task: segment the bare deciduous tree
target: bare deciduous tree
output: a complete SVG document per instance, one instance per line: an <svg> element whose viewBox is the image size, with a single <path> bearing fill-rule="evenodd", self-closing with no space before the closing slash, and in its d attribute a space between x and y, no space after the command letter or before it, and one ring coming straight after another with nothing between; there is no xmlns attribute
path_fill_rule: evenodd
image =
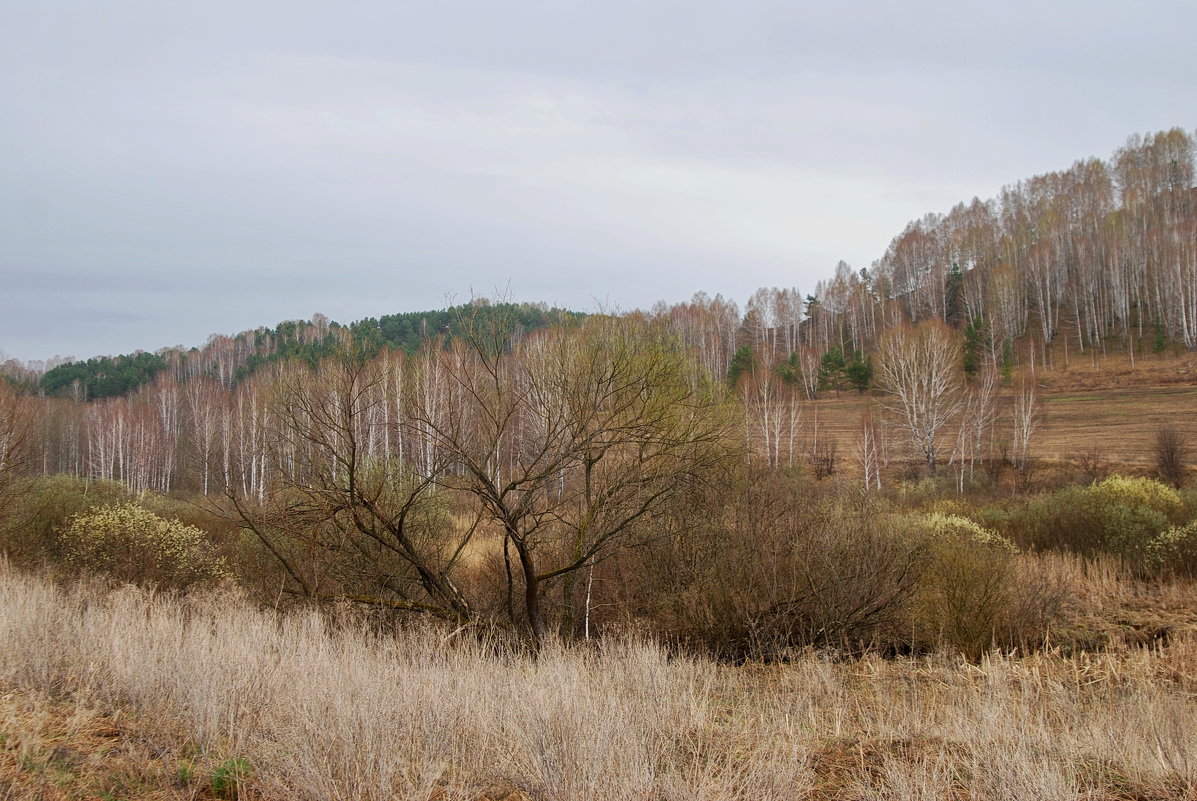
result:
<svg viewBox="0 0 1197 801"><path fill-rule="evenodd" d="M996 371L989 367L964 391L960 420L950 462L956 465L957 491L963 492L966 473L971 480L974 474L976 465L983 457L984 440L996 417L999 378Z"/></svg>
<svg viewBox="0 0 1197 801"><path fill-rule="evenodd" d="M857 442L857 458L862 472L863 486L866 492L873 489L881 490L880 470L881 466L881 451L878 428L870 408L862 412L859 435Z"/></svg>
<svg viewBox="0 0 1197 801"><path fill-rule="evenodd" d="M313 370L294 364L281 371L273 385L263 458L270 462L268 491L258 494L257 485L240 474L260 472L257 459L236 460L225 490L244 524L281 564L295 592L314 597L334 596L428 613L451 620L468 620L472 615L471 603L452 578L477 525L454 528L431 491L437 472L421 475L397 460L370 457L369 450L385 377L378 361L369 361L349 349Z"/></svg>
<svg viewBox="0 0 1197 801"><path fill-rule="evenodd" d="M898 418L916 450L922 457L933 475L937 467L943 430L959 413L961 406L961 347L952 330L938 320L928 320L915 327L902 326L891 330L881 342L879 350L878 385L891 396L886 405Z"/></svg>
<svg viewBox="0 0 1197 801"><path fill-rule="evenodd" d="M1018 383L1014 391L1011 413L1012 429L1011 452L1011 460L1018 471L1021 485L1025 486L1028 478L1028 472L1030 464L1029 449L1030 440L1038 426L1040 417L1035 388L1035 381L1033 377L1028 377Z"/></svg>
<svg viewBox="0 0 1197 801"><path fill-rule="evenodd" d="M1178 489L1182 486L1187 472L1186 461L1187 456L1186 439L1183 433L1174 426L1170 425L1164 425L1157 430L1154 444L1154 448L1157 470L1161 479L1171 484Z"/></svg>
<svg viewBox="0 0 1197 801"><path fill-rule="evenodd" d="M624 545L638 541L642 525L661 512L669 500L718 467L732 454L730 419L722 404L721 383L708 376L696 375L678 343L663 326L627 318L594 317L577 330L542 331L513 344L509 330L494 325L464 326L468 340L439 355L448 374L450 416L436 416L415 405L410 417L432 437L453 467L441 480L442 485L474 497L486 516L502 530L504 553L515 550L517 578L507 563L509 593L516 582L523 587L523 619L534 641L541 642L546 632L543 602L548 588L559 581L562 598L562 632L573 631L576 574L615 554Z"/></svg>
<svg viewBox="0 0 1197 801"><path fill-rule="evenodd" d="M759 446L765 457L766 465L774 468L793 464L794 450L801 423L801 409L794 387L785 383L772 371L756 370L741 378L738 390L745 412L750 455Z"/></svg>

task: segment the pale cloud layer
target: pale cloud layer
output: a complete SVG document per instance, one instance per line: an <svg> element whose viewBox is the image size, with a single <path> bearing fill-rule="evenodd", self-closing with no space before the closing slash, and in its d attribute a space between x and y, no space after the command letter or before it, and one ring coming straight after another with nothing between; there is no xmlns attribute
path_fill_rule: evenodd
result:
<svg viewBox="0 0 1197 801"><path fill-rule="evenodd" d="M1107 156L1131 133L1195 125L1197 87L1189 40L1197 22L1193 4L1067 2L852 4L812 12L805 4L698 2L519 3L107 2L0 3L0 349L25 359L69 353L80 357L204 341L206 336L323 312L338 320L428 308L506 287L515 298L591 310L597 302L627 308L683 299L699 289L743 300L759 285L812 287L842 259L867 267L909 220L1089 155Z"/></svg>

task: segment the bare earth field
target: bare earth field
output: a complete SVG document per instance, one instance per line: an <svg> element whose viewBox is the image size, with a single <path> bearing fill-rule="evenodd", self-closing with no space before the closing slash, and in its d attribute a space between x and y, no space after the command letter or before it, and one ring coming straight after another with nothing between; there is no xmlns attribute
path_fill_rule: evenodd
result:
<svg viewBox="0 0 1197 801"><path fill-rule="evenodd" d="M1030 443L1033 458L1065 461L1086 454L1096 455L1107 462L1146 467L1152 464L1154 436L1161 425L1170 424L1184 433L1190 446L1190 461L1197 459L1197 370L1193 369L1194 356L1188 355L1140 362L1133 370L1124 359L1108 359L1099 366L1075 362L1068 368L1037 373L1041 419ZM808 449L817 420L819 437L835 438L842 466L850 470L863 411L885 399L845 392L837 399L833 394L806 405L802 424ZM891 457L901 459L909 455L901 431L890 427ZM997 440L1009 439L1009 419L1003 415L998 421L995 432Z"/></svg>
<svg viewBox="0 0 1197 801"><path fill-rule="evenodd" d="M1116 389L1055 394L1047 390L1044 395L1043 420L1033 444L1033 452L1039 457L1061 459L1095 450L1111 461L1139 463L1150 463L1153 459L1152 447L1156 430L1164 424L1171 424L1183 432L1190 443L1197 443L1197 387L1145 387L1136 389Z"/></svg>

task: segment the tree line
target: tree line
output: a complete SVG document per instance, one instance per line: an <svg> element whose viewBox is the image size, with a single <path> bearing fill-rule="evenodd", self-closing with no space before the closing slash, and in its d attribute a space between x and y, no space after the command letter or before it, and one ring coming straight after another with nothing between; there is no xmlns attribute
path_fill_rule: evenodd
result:
<svg viewBox="0 0 1197 801"><path fill-rule="evenodd" d="M720 373L731 371L739 348L748 346L757 361L801 381L808 397L818 396L824 357L834 351L846 359L867 359L890 329L935 318L961 333L967 347L961 354L973 374L985 363L1009 370L1014 363L1034 360L1048 366L1071 353L1101 357L1111 348L1134 357L1173 346L1197 350L1197 191L1194 187L1194 138L1188 131L1176 129L1132 138L1108 160L1085 158L1066 170L1039 175L1004 188L997 198L960 203L945 214L932 213L909 223L874 264L857 270L843 261L807 295L794 288L760 288L750 298L742 313L734 302L700 293L687 303L658 306L704 362Z"/></svg>
<svg viewBox="0 0 1197 801"><path fill-rule="evenodd" d="M1082 159L1066 170L1039 175L1003 188L998 197L961 203L945 214L929 214L908 224L873 265L858 270L843 262L808 295L795 288L760 288L742 309L732 300L699 292L689 302L657 305L650 313L666 318L707 369L734 382L751 367L765 366L812 398L829 389L869 388L872 377L869 359L887 330L936 318L961 333L965 369L971 376L988 364L1009 376L1017 362L1049 366L1072 353L1100 358L1111 348L1132 358L1173 346L1197 350L1197 192L1194 188L1194 139L1187 131L1176 129L1130 138L1110 159ZM228 388L267 365L295 358L314 364L331 353L347 338L373 353L387 347L414 353L428 338L445 343L461 333L455 322L469 305L436 311L389 315L342 325L321 315L230 336L213 335L203 348L179 348L55 365L44 373L10 362L4 372L47 394L93 398L127 395L151 383L159 371L170 370L178 383L209 375ZM578 322L584 315L539 304L479 304L478 314L500 313L516 320L523 331Z"/></svg>
<svg viewBox="0 0 1197 801"><path fill-rule="evenodd" d="M856 271L841 262L834 277L804 296L797 288L759 289L742 312L734 301L699 292L689 301L627 316L655 320L675 336L697 369L724 381L741 403L748 454L772 466L793 465L799 458L834 463L829 441L819 442L817 419L804 420L801 402L831 392L880 390L903 407L861 422L861 471L878 479L876 467L888 462L888 427L897 419L930 469L944 461L973 469L997 408L997 381L1013 386L1015 365L1049 367L1061 352L1099 354L1112 347L1131 356L1163 346L1197 347L1197 206L1194 202L1192 137L1180 129L1130 139L1109 161L1093 159L1007 187L996 200L959 205L946 215L929 215L910 224L871 268ZM386 316L343 326L320 315L232 336L213 336L202 349L176 349L61 364L45 371L9 362L3 372L16 391L42 395L37 464L40 471L119 480L139 489L196 490L205 494L235 478L247 492L262 487L268 467L261 461L266 412L276 371L298 362L314 369L349 346L365 357L413 364L454 346L471 327L502 321L513 343L536 332L578 327L585 315L529 304L478 302L439 311ZM897 368L899 352L933 340L935 352L949 363L931 412L917 412L912 373ZM1025 464L1035 405L1033 387L1007 391L1006 405L1022 419L1002 446L1013 463ZM934 422L942 413L953 428Z"/></svg>
<svg viewBox="0 0 1197 801"><path fill-rule="evenodd" d="M317 313L309 320L283 321L273 328L261 327L232 336L213 334L203 347L162 349L154 353L145 352L54 363L41 370L10 362L4 372L13 381L50 396L71 396L86 400L129 395L153 381L157 373L169 369L178 383L202 376L212 376L228 387L267 366L282 361L299 360L313 365L335 353L348 339L364 350L376 353L385 347L413 353L427 340L446 342L461 334L458 321L466 315L483 318L497 314L511 319L525 332L551 325L573 323L585 315L530 303L490 303L483 299L462 305L439 310L386 315L343 325Z"/></svg>

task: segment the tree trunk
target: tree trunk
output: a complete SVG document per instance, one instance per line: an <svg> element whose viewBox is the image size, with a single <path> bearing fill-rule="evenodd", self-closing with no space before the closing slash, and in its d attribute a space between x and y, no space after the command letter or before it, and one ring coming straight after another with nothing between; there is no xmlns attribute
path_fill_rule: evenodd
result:
<svg viewBox="0 0 1197 801"><path fill-rule="evenodd" d="M513 539L518 554L524 582L525 610L528 625L535 649L539 649L543 643L544 635L544 626L540 606L539 582L536 573L532 555L526 545L517 540Z"/></svg>

